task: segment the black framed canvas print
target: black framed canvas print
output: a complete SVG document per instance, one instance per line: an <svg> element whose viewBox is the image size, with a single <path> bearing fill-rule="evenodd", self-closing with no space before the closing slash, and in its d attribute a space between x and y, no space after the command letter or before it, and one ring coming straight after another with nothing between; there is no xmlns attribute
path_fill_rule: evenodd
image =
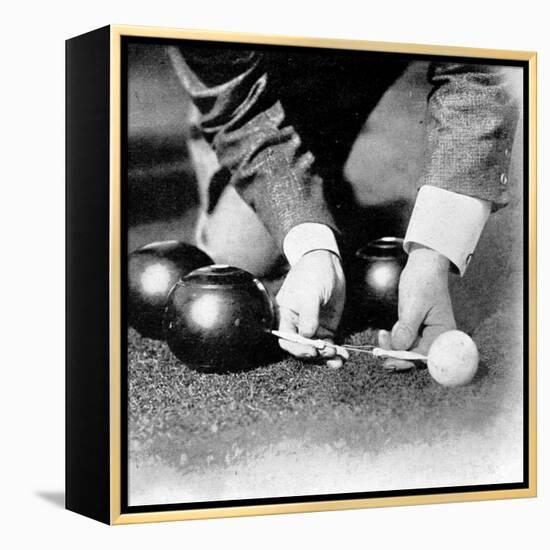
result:
<svg viewBox="0 0 550 550"><path fill-rule="evenodd" d="M117 26L108 26L66 41L67 266L66 508L110 524L526 497L536 495L536 218L536 54L528 52Z"/></svg>

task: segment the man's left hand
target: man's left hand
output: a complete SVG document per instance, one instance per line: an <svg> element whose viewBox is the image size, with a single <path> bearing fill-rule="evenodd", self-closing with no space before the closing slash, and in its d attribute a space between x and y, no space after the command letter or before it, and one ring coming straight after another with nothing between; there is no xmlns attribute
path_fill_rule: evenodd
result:
<svg viewBox="0 0 550 550"><path fill-rule="evenodd" d="M414 243L410 250L407 263L401 275L399 286L398 311L398 319L390 333L386 331L379 331L379 346L386 349L411 350L426 355L432 343L440 334L456 327L448 286L449 260L436 251ZM390 370L404 370L414 367L413 362L388 358L383 365Z"/></svg>

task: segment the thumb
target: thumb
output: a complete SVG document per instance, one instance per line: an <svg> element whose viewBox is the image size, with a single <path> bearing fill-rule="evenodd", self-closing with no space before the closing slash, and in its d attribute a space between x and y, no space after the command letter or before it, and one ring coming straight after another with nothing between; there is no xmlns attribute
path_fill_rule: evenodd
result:
<svg viewBox="0 0 550 550"><path fill-rule="evenodd" d="M403 308L403 311L400 311L399 315L399 319L395 324L392 330L391 336L392 348L399 350L407 350L411 348L415 342L418 336L420 326L424 318L422 311L418 308Z"/></svg>
<svg viewBox="0 0 550 550"><path fill-rule="evenodd" d="M307 338L313 337L317 332L319 325L320 304L319 300L313 297L303 303L299 311L298 330L299 334Z"/></svg>

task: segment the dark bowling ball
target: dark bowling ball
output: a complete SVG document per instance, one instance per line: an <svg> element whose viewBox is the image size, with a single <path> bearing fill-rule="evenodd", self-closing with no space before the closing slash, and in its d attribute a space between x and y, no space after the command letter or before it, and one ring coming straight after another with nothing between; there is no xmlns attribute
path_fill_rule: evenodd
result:
<svg viewBox="0 0 550 550"><path fill-rule="evenodd" d="M370 242L356 252L356 258L360 264L360 280L357 294L362 314L369 324L382 328L390 328L397 320L398 298L398 290L400 275L406 263L407 255L403 249L403 240L395 237L384 237Z"/></svg>
<svg viewBox="0 0 550 550"><path fill-rule="evenodd" d="M129 324L135 328L144 336L157 339L163 339L163 317L169 292L179 279L197 268L214 263L209 256L194 246L180 241L164 241L149 244L129 254L128 263L128 316Z"/></svg>
<svg viewBox="0 0 550 550"><path fill-rule="evenodd" d="M174 355L186 365L202 372L218 372L243 370L258 365L266 355L275 339L268 333L274 326L276 316L274 306L264 286L251 274L238 268L218 265L196 269L177 283L170 294L165 315L165 322L167 343Z"/></svg>

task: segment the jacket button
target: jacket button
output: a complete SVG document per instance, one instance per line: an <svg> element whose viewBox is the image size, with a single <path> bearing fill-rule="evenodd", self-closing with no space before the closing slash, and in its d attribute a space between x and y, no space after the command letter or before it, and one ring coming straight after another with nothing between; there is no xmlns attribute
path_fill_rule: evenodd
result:
<svg viewBox="0 0 550 550"><path fill-rule="evenodd" d="M500 182L503 186L507 185L508 181L508 178L506 174L504 173L503 172L500 176Z"/></svg>

